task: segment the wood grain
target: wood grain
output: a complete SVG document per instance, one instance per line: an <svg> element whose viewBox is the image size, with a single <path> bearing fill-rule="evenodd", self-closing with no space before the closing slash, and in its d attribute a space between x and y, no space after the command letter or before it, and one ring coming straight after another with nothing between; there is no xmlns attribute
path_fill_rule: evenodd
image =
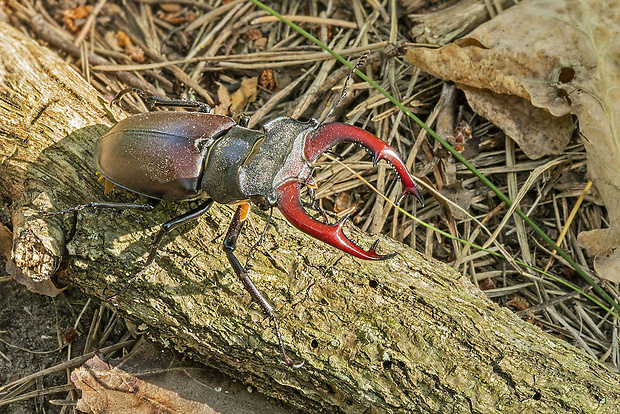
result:
<svg viewBox="0 0 620 414"><path fill-rule="evenodd" d="M397 258L383 262L365 262L350 257L293 229L278 215L251 263L251 277L280 311L278 316L289 356L296 361L305 360L304 368L294 371L282 364L273 328L234 277L220 245L233 209L219 205L197 222L167 237L152 270L118 299L118 312L134 320L153 338L252 385L267 394L310 412L438 412L616 412L620 404L619 377L580 351L497 306L451 268L386 238L380 239L383 252L399 251ZM4 23L0 23L0 170L0 194L12 213L13 261L34 280L55 276L99 298L106 287L113 292L138 271L159 224L190 208L185 204L165 203L153 213L125 212L87 212L44 220L40 214L42 208L53 210L105 198L91 166L94 143L114 120L107 103L58 57ZM239 257L246 255L264 225L265 215L254 214L239 243ZM373 238L348 228L352 238L368 248ZM133 201L132 195L116 190L104 199Z"/></svg>

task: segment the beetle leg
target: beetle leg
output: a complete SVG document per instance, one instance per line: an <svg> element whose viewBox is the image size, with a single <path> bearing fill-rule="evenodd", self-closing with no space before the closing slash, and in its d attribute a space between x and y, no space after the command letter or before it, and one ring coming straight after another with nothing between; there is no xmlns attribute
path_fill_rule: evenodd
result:
<svg viewBox="0 0 620 414"><path fill-rule="evenodd" d="M271 207L269 216L262 232L258 240L252 247L249 252L247 256L246 261L244 268L247 269L249 268L249 263L251 259L253 256L254 251L260 246L261 246L263 240L271 221L273 214L273 207Z"/></svg>
<svg viewBox="0 0 620 414"><path fill-rule="evenodd" d="M162 107L175 107L198 108L199 112L210 113L211 107L205 103L194 101L189 101L180 99L178 100L174 100L159 98L155 96L147 95L143 90L136 88L127 88L120 91L110 103L111 106L115 104L120 105L120 101L123 96L129 93L135 93L147 104L150 110L154 110L157 106Z"/></svg>
<svg viewBox="0 0 620 414"><path fill-rule="evenodd" d="M307 137L304 149L306 159L311 163L327 150L336 145L343 142L350 142L359 144L372 151L374 157L373 164L376 165L379 160L383 159L389 162L396 170L403 184L404 188L403 192L397 201L398 205L403 197L408 194L414 194L423 206L424 201L411 175L399 155L388 145L372 134L362 129L350 125L338 123L329 123L321 125L311 134Z"/></svg>
<svg viewBox="0 0 620 414"><path fill-rule="evenodd" d="M45 217L50 217L88 209L98 209L106 208L122 210L126 209L130 209L147 211L151 211L158 205L161 200L149 198L146 203L141 204L139 203L125 203L103 202L94 202L65 209L53 212L49 212L43 211L42 214Z"/></svg>
<svg viewBox="0 0 620 414"><path fill-rule="evenodd" d="M249 277L246 271L234 254L237 240L249 213L250 205L247 203L242 203L237 209L226 235L223 243L226 254L231 265L237 276L254 301L258 303L264 315L273 321L282 357L286 365L296 369L301 367L303 363L296 365L290 360L285 351L274 309L267 301Z"/></svg>
<svg viewBox="0 0 620 414"><path fill-rule="evenodd" d="M239 119L238 124L240 126L244 127L248 127L250 119L246 114L242 113Z"/></svg>
<svg viewBox="0 0 620 414"><path fill-rule="evenodd" d="M107 301L111 300L125 291L131 285L143 275L145 274L152 264L156 256L157 251L160 245L164 235L183 224L185 224L196 219L202 215L212 206L214 201L210 198L195 208L162 224L160 229L153 241L149 254L141 271L139 272L119 290L111 296L106 296L104 288L103 296Z"/></svg>

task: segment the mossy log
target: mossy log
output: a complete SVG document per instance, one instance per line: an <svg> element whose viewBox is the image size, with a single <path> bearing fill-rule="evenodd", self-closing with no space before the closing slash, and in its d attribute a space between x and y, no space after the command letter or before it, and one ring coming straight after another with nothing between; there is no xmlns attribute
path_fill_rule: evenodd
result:
<svg viewBox="0 0 620 414"><path fill-rule="evenodd" d="M448 266L387 238L380 239L383 252L399 251L399 255L389 261L371 262L354 259L297 231L277 214L252 262L250 276L276 306L287 352L296 361L306 361L302 369L292 370L282 363L273 329L233 274L220 245L234 209L228 206L216 206L196 222L172 233L165 241L153 266L144 278L118 298L118 312L136 321L151 337L258 388L262 392L311 412L418 412L422 413L469 412L576 412L617 413L620 406L620 378L587 355L491 302L478 289ZM74 215L42 219L41 209L53 210L104 198L91 164L95 140L115 121L109 105L56 55L7 25L0 24L0 172L0 196L11 212L14 237L13 260L28 277L41 280L54 275L100 299L104 290L115 291L139 271L159 224L187 210L188 204L165 203L153 213L84 211ZM247 254L265 223L265 215L253 214L238 246L240 258ZM134 200L131 194L114 190L107 200ZM371 236L348 230L359 243L370 245Z"/></svg>

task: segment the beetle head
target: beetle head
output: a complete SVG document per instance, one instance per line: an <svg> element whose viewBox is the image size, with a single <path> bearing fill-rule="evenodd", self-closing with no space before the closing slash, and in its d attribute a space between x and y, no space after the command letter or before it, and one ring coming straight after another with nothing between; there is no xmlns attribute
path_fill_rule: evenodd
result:
<svg viewBox="0 0 620 414"><path fill-rule="evenodd" d="M304 156L309 163L313 162L325 151L342 142L350 142L362 145L373 153L375 166L380 159L388 161L396 170L404 187L403 192L396 203L398 204L406 194L414 194L423 206L424 201L415 184L411 175L401 158L391 147L369 132L350 125L337 123L320 124L307 135L304 146ZM378 241L374 243L370 250L366 251L348 239L342 230L347 216L335 224L331 225L323 223L314 219L304 211L300 197L300 192L303 186L307 184L311 178L307 181L291 180L285 182L277 188L277 206L290 223L302 231L312 236L359 258L370 260L380 260L389 258L394 255L378 255L375 250Z"/></svg>

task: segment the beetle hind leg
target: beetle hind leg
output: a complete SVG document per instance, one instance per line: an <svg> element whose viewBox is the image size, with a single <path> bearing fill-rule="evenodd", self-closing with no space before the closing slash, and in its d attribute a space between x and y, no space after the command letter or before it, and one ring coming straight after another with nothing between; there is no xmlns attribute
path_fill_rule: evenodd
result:
<svg viewBox="0 0 620 414"><path fill-rule="evenodd" d="M304 364L294 364L292 360L287 356L277 320L273 306L268 302L262 294L256 287L250 278L245 269L234 254L237 240L249 213L249 204L243 202L237 209L226 235L223 243L225 252L230 263L235 273L254 301L259 305L265 316L273 321L282 357L286 365L295 369L299 368Z"/></svg>

